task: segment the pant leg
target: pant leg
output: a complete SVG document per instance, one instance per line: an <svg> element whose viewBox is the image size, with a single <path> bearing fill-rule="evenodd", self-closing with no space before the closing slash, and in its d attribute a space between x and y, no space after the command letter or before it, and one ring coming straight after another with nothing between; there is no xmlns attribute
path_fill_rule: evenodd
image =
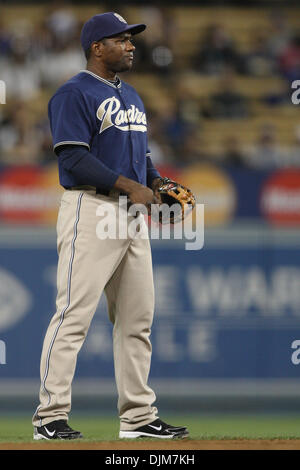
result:
<svg viewBox="0 0 300 470"><path fill-rule="evenodd" d="M57 238L59 259L57 273L57 293L56 312L53 317L46 333L42 350L40 371L41 375L40 404L33 418L33 424L37 426L59 419L67 419L71 406L71 386L76 366L77 356L86 336L91 321L102 293L106 284L120 263L128 247L128 240L99 240L96 235L96 227L98 220L96 216L96 210L102 200L91 194L77 191L67 191L62 198L57 225Z"/></svg>
<svg viewBox="0 0 300 470"><path fill-rule="evenodd" d="M133 239L120 265L105 288L109 309L109 316L114 325L113 332L114 361L116 382L118 393L118 407L120 419L120 430L129 430L148 423L156 419L157 408L152 405L156 398L154 392L147 384L150 369L152 349L150 339L154 308L154 293L152 263L150 244L148 239Z"/></svg>

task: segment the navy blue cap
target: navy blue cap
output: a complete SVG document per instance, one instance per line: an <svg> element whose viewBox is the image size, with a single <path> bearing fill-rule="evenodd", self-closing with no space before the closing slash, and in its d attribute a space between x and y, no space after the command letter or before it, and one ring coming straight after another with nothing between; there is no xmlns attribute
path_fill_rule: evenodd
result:
<svg viewBox="0 0 300 470"><path fill-rule="evenodd" d="M81 32L81 44L84 51L88 50L93 42L99 41L104 38L114 36L114 35L128 31L130 31L132 35L138 34L146 29L146 25L142 24L137 24L129 25L124 18L120 15L111 11L106 13L96 15L89 19L84 25Z"/></svg>

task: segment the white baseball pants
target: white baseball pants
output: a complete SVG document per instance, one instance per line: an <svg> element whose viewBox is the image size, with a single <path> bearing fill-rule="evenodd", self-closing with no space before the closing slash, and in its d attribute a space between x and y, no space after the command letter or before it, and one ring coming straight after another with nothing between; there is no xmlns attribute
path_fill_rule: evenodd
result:
<svg viewBox="0 0 300 470"><path fill-rule="evenodd" d="M84 341L100 298L104 290L108 303L109 317L113 325L113 342L115 377L118 393L118 408L120 419L120 430L130 430L148 423L156 419L157 409L152 405L155 400L155 394L147 384L151 360L151 348L150 337L154 308L154 296L152 262L149 239L138 238L112 239L100 240L96 234L97 224L100 220L96 213L98 207L106 203L113 204L117 219L124 210L129 221L134 218L127 215L127 208L119 208L119 199L96 194L94 190L68 190L63 193L57 221L57 241L58 255L56 312L52 318L45 336L41 358L40 372L41 376L40 403L33 417L33 425L40 426L59 419L67 419L71 408L71 386L75 371L77 356Z"/></svg>

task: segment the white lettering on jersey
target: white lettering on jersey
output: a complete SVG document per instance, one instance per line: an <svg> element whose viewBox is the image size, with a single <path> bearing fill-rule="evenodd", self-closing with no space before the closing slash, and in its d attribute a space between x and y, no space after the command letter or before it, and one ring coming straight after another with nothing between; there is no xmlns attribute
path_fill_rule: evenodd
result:
<svg viewBox="0 0 300 470"><path fill-rule="evenodd" d="M147 132L147 124L146 117L145 113L139 110L136 106L132 104L130 108L126 110L120 109L121 105L120 101L114 97L110 97L102 102L99 107L97 111L97 118L102 121L99 133L103 132L110 127L113 126L123 131L134 131Z"/></svg>

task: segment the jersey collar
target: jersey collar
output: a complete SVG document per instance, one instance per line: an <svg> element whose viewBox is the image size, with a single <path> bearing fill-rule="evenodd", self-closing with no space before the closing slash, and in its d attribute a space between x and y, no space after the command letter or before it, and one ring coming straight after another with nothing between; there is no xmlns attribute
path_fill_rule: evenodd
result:
<svg viewBox="0 0 300 470"><path fill-rule="evenodd" d="M85 69L86 70L80 70L80 72L88 73L89 74L100 81L103 82L108 85L114 88L121 88L121 81L118 76L118 83L119 84L115 85L111 82L105 79L90 71Z"/></svg>

